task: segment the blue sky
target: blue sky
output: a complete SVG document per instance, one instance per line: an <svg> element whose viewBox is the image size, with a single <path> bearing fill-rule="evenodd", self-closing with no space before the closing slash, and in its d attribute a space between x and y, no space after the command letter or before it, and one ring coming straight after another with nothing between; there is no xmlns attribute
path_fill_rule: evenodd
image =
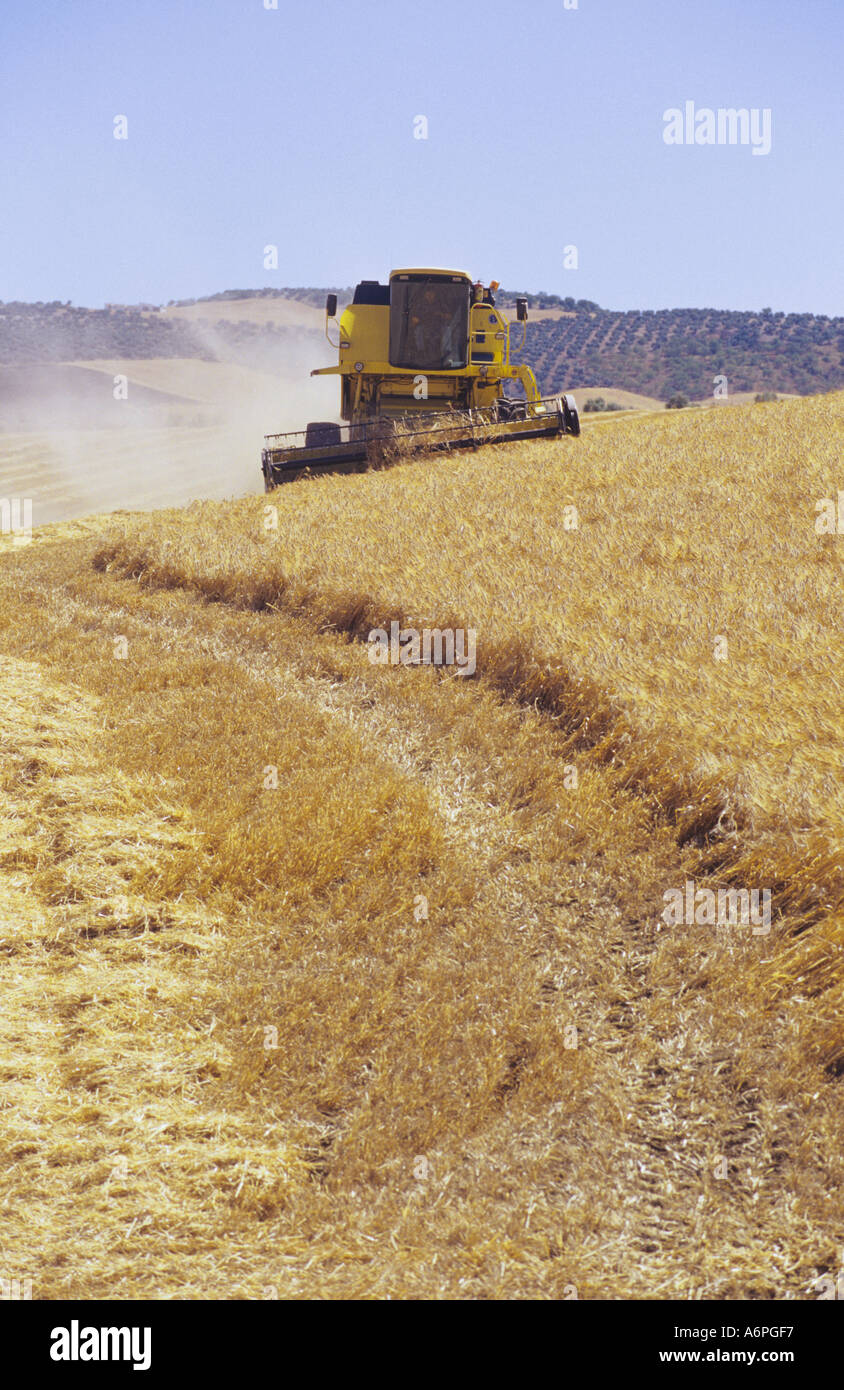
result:
<svg viewBox="0 0 844 1390"><path fill-rule="evenodd" d="M454 265L510 286L589 298L613 309L706 306L844 314L844 159L844 5L841 0L627 0L525 0L472 5L363 0L358 3L229 0L3 0L0 27L0 298L100 304L198 296L233 287L348 284L409 264ZM749 146L668 146L662 113L688 101L700 107L771 108L772 152L756 157ZM278 246L278 270L264 269L264 246ZM128 140L113 139L116 115L127 116ZM414 139L414 117L427 117L428 139ZM564 247L577 246L577 269L564 269Z"/></svg>

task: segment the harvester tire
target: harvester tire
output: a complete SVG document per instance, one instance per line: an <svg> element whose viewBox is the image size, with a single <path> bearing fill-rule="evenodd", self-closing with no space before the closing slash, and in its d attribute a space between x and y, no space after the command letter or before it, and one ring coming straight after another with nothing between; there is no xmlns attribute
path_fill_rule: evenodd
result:
<svg viewBox="0 0 844 1390"><path fill-rule="evenodd" d="M566 432L577 437L580 433L580 426L579 415L575 399L572 395L565 395L562 397L563 407L563 414Z"/></svg>
<svg viewBox="0 0 844 1390"><path fill-rule="evenodd" d="M341 444L341 426L333 422L311 422L306 426L305 448L329 448Z"/></svg>

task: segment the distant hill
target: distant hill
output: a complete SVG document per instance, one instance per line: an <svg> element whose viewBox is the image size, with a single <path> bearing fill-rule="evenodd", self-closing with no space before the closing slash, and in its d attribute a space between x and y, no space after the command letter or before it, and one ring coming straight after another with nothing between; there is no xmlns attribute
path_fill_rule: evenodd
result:
<svg viewBox="0 0 844 1390"><path fill-rule="evenodd" d="M771 390L787 393L808 394L844 387L844 319L806 314L759 313L705 309L613 312L599 309L551 318L529 325L524 359L534 368L543 390L553 395L575 380L592 381L665 400L678 391L697 401L712 396L715 377L727 376L729 393Z"/></svg>
<svg viewBox="0 0 844 1390"><path fill-rule="evenodd" d="M600 382L604 387L665 400L678 392L698 401L712 396L715 376L727 376L729 393L767 391L806 394L844 388L844 319L821 315L698 309L607 311L593 302L542 293L527 294L533 310L522 359L533 367L544 392L551 395L578 382ZM68 303L0 303L0 364L91 361L100 359L195 358L271 368L274 362L289 363L295 343L321 342L321 312L327 288L228 290L204 299L175 301L165 307L111 305L101 311L75 307ZM498 304L512 305L515 293L499 291ZM352 296L349 287L335 289L341 305Z"/></svg>
<svg viewBox="0 0 844 1390"><path fill-rule="evenodd" d="M324 309L326 294L336 293L340 304L350 303L353 293L353 287L335 287L298 287L226 290L204 298L169 301L167 308L180 308L203 304L214 305L233 301L253 299L269 300L278 299L287 300Z"/></svg>
<svg viewBox="0 0 844 1390"><path fill-rule="evenodd" d="M0 364L17 365L33 362L68 362L107 359L192 358L269 367L289 360L291 349L309 336L318 342L322 334L300 323L283 325L256 322L244 316L243 320L192 318L154 308L112 305L100 311L57 303L0 303Z"/></svg>

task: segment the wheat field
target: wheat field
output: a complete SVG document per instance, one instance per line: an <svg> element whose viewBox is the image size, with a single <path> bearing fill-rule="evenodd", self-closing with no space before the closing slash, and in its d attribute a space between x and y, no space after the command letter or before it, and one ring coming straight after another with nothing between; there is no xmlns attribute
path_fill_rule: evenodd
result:
<svg viewBox="0 0 844 1390"><path fill-rule="evenodd" d="M818 533L816 504L839 489L844 396L601 422L577 440L498 446L460 457L411 460L379 473L304 481L265 496L50 526L0 558L3 1034L2 1263L41 1297L808 1298L841 1263L841 1106L844 903L840 601L844 536ZM665 893L687 883L770 890L771 931L665 923ZM474 631L476 672L372 662L368 634L391 626Z"/></svg>

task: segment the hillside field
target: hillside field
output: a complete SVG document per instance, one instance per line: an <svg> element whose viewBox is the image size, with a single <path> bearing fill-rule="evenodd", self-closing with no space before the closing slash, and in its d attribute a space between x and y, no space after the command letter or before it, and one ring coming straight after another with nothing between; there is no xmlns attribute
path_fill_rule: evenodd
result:
<svg viewBox="0 0 844 1390"><path fill-rule="evenodd" d="M843 489L844 393L787 402L601 418L575 439L496 446L453 457L408 459L385 471L297 482L271 493L138 513L98 514L39 528L28 545L0 538L0 912L4 1267L42 1298L308 1298L813 1299L842 1266L842 1077L844 1073L844 791L841 784L844 530L818 528ZM398 628L473 633L476 669L374 661L370 632ZM665 903L694 890L768 892L767 924L669 919ZM16 465L16 489L41 455L31 436ZM178 394L208 400L185 367ZM148 389L167 389L154 367Z"/></svg>

